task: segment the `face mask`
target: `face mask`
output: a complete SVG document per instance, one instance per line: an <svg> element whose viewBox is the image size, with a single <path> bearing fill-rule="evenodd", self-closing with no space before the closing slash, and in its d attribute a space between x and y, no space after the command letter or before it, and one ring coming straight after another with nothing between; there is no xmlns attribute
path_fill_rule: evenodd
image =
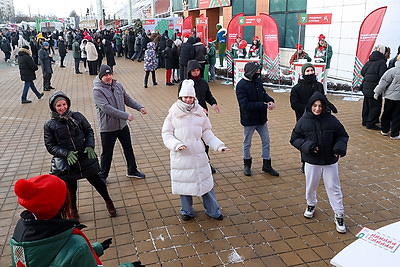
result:
<svg viewBox="0 0 400 267"><path fill-rule="evenodd" d="M252 78L253 81L260 77L261 73L255 73Z"/></svg>
<svg viewBox="0 0 400 267"><path fill-rule="evenodd" d="M316 81L316 76L315 74L312 74L308 75L303 75L303 78L305 82L311 82Z"/></svg>

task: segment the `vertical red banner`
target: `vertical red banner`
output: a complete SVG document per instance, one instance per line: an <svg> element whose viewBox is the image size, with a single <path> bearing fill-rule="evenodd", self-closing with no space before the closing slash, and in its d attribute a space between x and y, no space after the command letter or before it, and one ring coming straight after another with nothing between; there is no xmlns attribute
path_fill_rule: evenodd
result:
<svg viewBox="0 0 400 267"><path fill-rule="evenodd" d="M183 22L182 33L183 37L191 36L192 32L192 16L189 16L185 18Z"/></svg>
<svg viewBox="0 0 400 267"><path fill-rule="evenodd" d="M263 63L265 67L268 71L268 78L275 80L279 79L279 33L277 24L275 20L269 15L264 13L259 13L262 18L262 34L264 53L263 57L264 59Z"/></svg>
<svg viewBox="0 0 400 267"><path fill-rule="evenodd" d="M231 45L234 43L238 35L242 36L243 34L243 28L239 23L239 17L244 16L244 14L242 13L238 13L238 14L231 18L227 28L227 50L230 50Z"/></svg>
<svg viewBox="0 0 400 267"><path fill-rule="evenodd" d="M359 32L357 48L356 53L355 64L353 74L353 78L352 87L361 85L362 79L361 70L364 65L368 60L370 54L374 46L379 33L386 10L388 6L384 6L373 11L365 18L361 25Z"/></svg>

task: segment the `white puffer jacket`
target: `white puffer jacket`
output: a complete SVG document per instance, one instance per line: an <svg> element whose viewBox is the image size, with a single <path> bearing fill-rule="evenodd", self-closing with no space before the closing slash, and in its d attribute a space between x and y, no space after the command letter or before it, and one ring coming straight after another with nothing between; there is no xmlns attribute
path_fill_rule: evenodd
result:
<svg viewBox="0 0 400 267"><path fill-rule="evenodd" d="M191 112L182 112L175 102L171 107L163 125L162 132L162 136L164 144L170 151L170 158L172 190L173 194L197 196L201 196L207 193L213 188L214 184L209 163L204 144L202 140L214 150L221 151L226 147L223 142L214 135L211 130L211 124L202 107L197 103ZM187 148L181 151L177 149L184 144Z"/></svg>
<svg viewBox="0 0 400 267"><path fill-rule="evenodd" d="M374 92L376 99L379 95L383 94L381 95L386 98L391 100L398 101L400 100L400 62L399 60L395 62L395 67L388 70L384 73L380 80L378 85L375 87Z"/></svg>
<svg viewBox="0 0 400 267"><path fill-rule="evenodd" d="M85 47L85 49L87 53L87 60L90 61L96 61L98 59L98 55L97 50L95 46L92 42L88 41Z"/></svg>

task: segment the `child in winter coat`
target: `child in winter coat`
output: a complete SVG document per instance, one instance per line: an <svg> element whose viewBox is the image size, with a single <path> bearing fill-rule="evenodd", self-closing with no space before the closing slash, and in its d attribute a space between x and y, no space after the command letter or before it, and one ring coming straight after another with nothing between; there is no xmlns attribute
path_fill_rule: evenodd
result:
<svg viewBox="0 0 400 267"><path fill-rule="evenodd" d="M155 71L157 67L157 61L155 49L155 43L150 41L147 45L147 50L145 51L144 60L144 69L145 73L144 84L144 88L148 88L147 83L148 85L148 79L151 71L153 84L155 87L157 84L156 80Z"/></svg>
<svg viewBox="0 0 400 267"><path fill-rule="evenodd" d="M211 124L203 109L197 101L193 80L183 80L178 100L170 107L169 113L164 122L162 130L162 136L164 144L170 151L171 179L172 194L180 194L182 220L187 221L196 216L192 206L193 201L192 196L201 196L207 215L217 220L223 220L223 216L220 211L213 188L214 184L210 166L203 141L213 149L217 151L231 151L211 132Z"/></svg>
<svg viewBox="0 0 400 267"><path fill-rule="evenodd" d="M306 107L306 113L300 118L292 132L290 143L300 151L305 162L306 192L307 207L304 213L304 217L309 218L313 218L317 201L317 196L316 191L321 177L323 178L330 204L335 214L333 219L338 233L346 233L346 228L344 222L344 210L339 176L338 171L338 159L346 155L347 148L347 144L349 137L343 126L338 119L331 114L327 104L328 102L325 96L319 92L315 92L311 97Z"/></svg>

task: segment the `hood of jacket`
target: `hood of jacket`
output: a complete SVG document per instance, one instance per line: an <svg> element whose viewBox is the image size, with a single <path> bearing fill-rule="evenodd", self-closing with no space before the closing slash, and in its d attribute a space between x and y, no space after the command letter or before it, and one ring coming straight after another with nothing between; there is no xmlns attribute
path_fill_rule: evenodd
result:
<svg viewBox="0 0 400 267"><path fill-rule="evenodd" d="M202 69L201 65L199 64L198 60L194 59L189 61L188 60L187 69L188 73L188 77L190 77L190 74L191 70L199 68L200 69Z"/></svg>
<svg viewBox="0 0 400 267"><path fill-rule="evenodd" d="M71 106L71 102L69 97L61 91L57 91L53 93L53 94L49 99L49 106L50 110L56 112L56 110L54 108L54 103L53 103L57 97L61 96L61 97L65 98L68 106L68 108L69 110Z"/></svg>
<svg viewBox="0 0 400 267"><path fill-rule="evenodd" d="M319 92L315 92L310 98L308 102L306 107L306 111L310 116L317 117L312 111L311 109L314 102L318 100L320 100L322 104L323 108L323 109L320 115L317 116L320 117L329 112L327 108L328 102L325 96Z"/></svg>
<svg viewBox="0 0 400 267"><path fill-rule="evenodd" d="M261 65L255 62L251 61L252 62L247 63L244 68L244 75L248 80L252 80L254 75L255 75L257 71L261 68Z"/></svg>
<svg viewBox="0 0 400 267"><path fill-rule="evenodd" d="M191 36L191 37L188 38L187 43L192 44L192 45L195 44L195 38Z"/></svg>
<svg viewBox="0 0 400 267"><path fill-rule="evenodd" d="M26 54L30 56L32 56L32 54L30 50L29 49L21 48L20 47L18 54L18 56L22 56L22 55Z"/></svg>
<svg viewBox="0 0 400 267"><path fill-rule="evenodd" d="M149 42L147 45L147 49L151 49L154 50L155 48L155 43L153 42Z"/></svg>
<svg viewBox="0 0 400 267"><path fill-rule="evenodd" d="M380 53L382 52L377 51L373 51L370 56L369 59L371 61L375 61L382 60L382 59L386 61L386 59L384 55L385 54Z"/></svg>

